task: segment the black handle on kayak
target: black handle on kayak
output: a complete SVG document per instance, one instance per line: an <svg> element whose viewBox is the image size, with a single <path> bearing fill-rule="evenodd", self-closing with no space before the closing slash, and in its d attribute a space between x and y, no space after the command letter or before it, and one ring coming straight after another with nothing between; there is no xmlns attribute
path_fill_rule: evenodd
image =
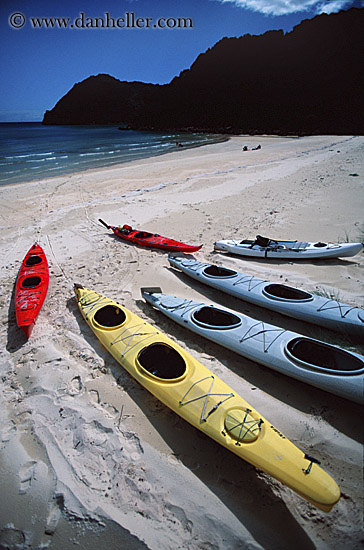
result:
<svg viewBox="0 0 364 550"><path fill-rule="evenodd" d="M112 228L101 219L99 219L99 222L103 225L108 229Z"/></svg>
<svg viewBox="0 0 364 550"><path fill-rule="evenodd" d="M145 294L153 294L155 293L160 294L162 293L162 289L159 287L141 287L140 289L142 296L145 292Z"/></svg>

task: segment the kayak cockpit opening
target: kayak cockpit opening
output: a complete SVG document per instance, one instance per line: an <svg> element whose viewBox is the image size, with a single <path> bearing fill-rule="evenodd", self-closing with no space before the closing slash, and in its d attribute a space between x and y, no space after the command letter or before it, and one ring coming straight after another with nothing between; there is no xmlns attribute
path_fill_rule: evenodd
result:
<svg viewBox="0 0 364 550"><path fill-rule="evenodd" d="M241 241L240 244L247 245L249 245L251 249L254 246L258 246L264 248L275 246L273 247L278 246L278 241L259 235L257 235L255 240L250 240L246 239Z"/></svg>
<svg viewBox="0 0 364 550"><path fill-rule="evenodd" d="M326 244L328 243L318 242L313 245L313 246L317 248L321 248L329 246Z"/></svg>
<svg viewBox="0 0 364 550"><path fill-rule="evenodd" d="M211 265L203 269L203 274L209 277L220 278L228 278L233 277L237 275L237 272L233 270L215 265Z"/></svg>
<svg viewBox="0 0 364 550"><path fill-rule="evenodd" d="M253 244L253 246L255 245L266 248L267 247L273 245L271 244L276 244L276 241L273 240L269 238L259 235L257 235L255 240Z"/></svg>
<svg viewBox="0 0 364 550"><path fill-rule="evenodd" d="M126 319L126 316L123 310L119 307L115 305L107 305L97 310L94 316L94 321L99 325L103 327L112 328L118 327L123 324Z"/></svg>
<svg viewBox="0 0 364 550"><path fill-rule="evenodd" d="M41 281L41 278L38 276L31 276L23 279L20 286L24 289L31 289L35 288L40 285Z"/></svg>
<svg viewBox="0 0 364 550"><path fill-rule="evenodd" d="M292 359L305 366L327 374L338 375L358 374L364 372L364 361L352 354L340 348L321 342L312 339L301 337L297 337L288 342L286 349L288 356Z"/></svg>
<svg viewBox="0 0 364 550"><path fill-rule="evenodd" d="M243 240L239 242L241 243L238 244L247 245L252 245L256 242L254 240L246 239Z"/></svg>
<svg viewBox="0 0 364 550"><path fill-rule="evenodd" d="M153 233L146 232L144 231L140 231L134 235L134 238L143 239L145 239L153 237Z"/></svg>
<svg viewBox="0 0 364 550"><path fill-rule="evenodd" d="M33 256L28 257L24 264L27 266L31 266L40 264L43 260L40 256L36 255L31 255Z"/></svg>
<svg viewBox="0 0 364 550"><path fill-rule="evenodd" d="M193 321L198 325L204 328L219 330L230 329L236 328L241 325L241 319L236 315L228 311L219 309L215 307L211 306L203 306L192 313L191 317Z"/></svg>
<svg viewBox="0 0 364 550"><path fill-rule="evenodd" d="M263 293L269 298L285 301L304 302L313 300L313 296L309 293L305 291L288 286L280 284L273 283L266 285L263 289Z"/></svg>
<svg viewBox="0 0 364 550"><path fill-rule="evenodd" d="M178 351L168 345L161 343L155 343L148 346L141 351L138 356L138 361L140 366L154 376L164 380L175 380L181 378L186 372L186 365L185 361Z"/></svg>

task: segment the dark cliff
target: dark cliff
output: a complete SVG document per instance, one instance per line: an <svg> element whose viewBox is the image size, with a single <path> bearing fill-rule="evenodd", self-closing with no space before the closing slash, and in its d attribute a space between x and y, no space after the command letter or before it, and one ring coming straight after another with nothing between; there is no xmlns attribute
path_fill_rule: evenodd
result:
<svg viewBox="0 0 364 550"><path fill-rule="evenodd" d="M95 124L118 123L135 129L178 130L199 130L237 133L364 134L364 112L363 108L364 74L362 67L364 56L364 9L353 9L335 14L318 16L311 20L306 20L285 35L282 31L271 31L259 36L246 35L239 38L224 38L213 47L198 57L191 67L165 85L155 85L138 82L122 82L107 75L91 77L73 87L44 117L43 124Z"/></svg>

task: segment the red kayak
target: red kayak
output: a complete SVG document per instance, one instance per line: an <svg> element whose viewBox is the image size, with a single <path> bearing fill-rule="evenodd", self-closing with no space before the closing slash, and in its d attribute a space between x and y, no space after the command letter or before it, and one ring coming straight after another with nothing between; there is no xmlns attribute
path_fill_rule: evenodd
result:
<svg viewBox="0 0 364 550"><path fill-rule="evenodd" d="M117 236L126 241L145 247L164 249L170 251L191 252L195 252L201 249L202 245L196 246L186 244L155 234L143 231L132 229L132 226L126 225L117 227L106 224L103 220L99 219L100 222L107 228L112 230Z"/></svg>
<svg viewBox="0 0 364 550"><path fill-rule="evenodd" d="M34 244L25 257L23 261L16 281L15 300L15 304L16 318L18 327L22 329L28 339L29 338L37 317L42 306L47 293L49 281L49 271L47 259L43 250L38 244Z"/></svg>

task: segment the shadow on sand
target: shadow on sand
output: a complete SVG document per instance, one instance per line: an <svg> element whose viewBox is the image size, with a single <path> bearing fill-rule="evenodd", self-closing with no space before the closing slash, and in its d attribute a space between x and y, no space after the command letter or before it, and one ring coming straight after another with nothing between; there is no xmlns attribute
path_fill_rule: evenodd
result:
<svg viewBox="0 0 364 550"><path fill-rule="evenodd" d="M173 412L163 405L157 406L160 402L132 378L101 345L83 319L74 300L70 299L67 304L69 309L75 316L85 339L105 362L105 366L111 373L117 382L137 405L171 450L172 454L202 482L236 517L262 547L271 548L306 550L314 549L314 545L282 500L275 493L271 487L270 482L279 493L280 483L261 473L257 469L224 448L190 425ZM140 301L139 307L143 304L150 313L150 307Z"/></svg>
<svg viewBox="0 0 364 550"><path fill-rule="evenodd" d="M349 266L355 263L355 256L351 257L351 261L343 258L329 258L307 259L303 258L289 259L264 258L244 256L242 255L213 250L209 251L212 256L216 256L221 259L225 256L234 259L240 259L246 262L252 262L267 265L273 265L280 266L290 264L299 263L300 265L337 266Z"/></svg>
<svg viewBox="0 0 364 550"><path fill-rule="evenodd" d="M8 310L8 320L7 339L6 350L9 352L16 352L28 341L23 331L17 326L15 308L15 302L16 280L13 287Z"/></svg>

